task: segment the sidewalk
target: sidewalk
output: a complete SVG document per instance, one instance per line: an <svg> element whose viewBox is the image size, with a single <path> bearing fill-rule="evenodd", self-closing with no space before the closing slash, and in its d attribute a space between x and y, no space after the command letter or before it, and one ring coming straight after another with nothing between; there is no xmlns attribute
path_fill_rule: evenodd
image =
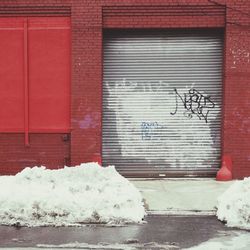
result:
<svg viewBox="0 0 250 250"><path fill-rule="evenodd" d="M219 182L214 179L208 178L209 179L202 178L196 179L192 178L188 179L181 178L177 179L129 179L141 192L145 202L148 212L152 214L181 214L185 215L192 214L215 214L218 195L219 196L235 181L223 182Z"/></svg>
<svg viewBox="0 0 250 250"><path fill-rule="evenodd" d="M192 250L211 249L216 250L220 249L239 250L250 249L250 233L246 231L227 227L214 216L206 216L211 214L215 214L215 209L217 197L227 189L234 182L217 182L213 179L129 179L141 192L145 202L149 215L145 218L146 222L141 224L132 224L120 226L95 224L83 225L83 227L37 227L33 228L25 227L16 227L0 226L0 248L14 250L23 249L38 250L42 248L59 250L60 249L83 249L88 250L93 249L104 250L102 249L115 250L133 250L137 249L150 250L173 250L184 249Z"/></svg>

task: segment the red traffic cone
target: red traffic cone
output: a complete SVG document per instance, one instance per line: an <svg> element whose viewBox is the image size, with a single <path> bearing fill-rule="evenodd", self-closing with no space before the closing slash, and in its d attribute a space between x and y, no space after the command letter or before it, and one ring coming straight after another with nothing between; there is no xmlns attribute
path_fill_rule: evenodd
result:
<svg viewBox="0 0 250 250"><path fill-rule="evenodd" d="M224 155L222 158L222 164L221 168L217 173L216 180L219 181L228 181L232 180L232 160L230 155Z"/></svg>

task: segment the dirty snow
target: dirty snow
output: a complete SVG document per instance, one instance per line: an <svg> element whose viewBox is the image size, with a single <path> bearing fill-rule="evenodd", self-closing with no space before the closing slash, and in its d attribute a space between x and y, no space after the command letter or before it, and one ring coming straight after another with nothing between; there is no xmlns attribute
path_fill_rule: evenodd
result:
<svg viewBox="0 0 250 250"><path fill-rule="evenodd" d="M226 222L227 226L232 227L238 227L244 229L250 229L250 178L246 178L241 181L237 181L228 188L218 199L218 205L217 216L219 220Z"/></svg>
<svg viewBox="0 0 250 250"><path fill-rule="evenodd" d="M105 168L101 167L96 163L88 163L73 167L66 167L62 169L55 170L51 170L41 167L26 168L15 176L0 176L0 224L11 225L41 226L48 225L58 226L79 225L82 223L102 223L117 224L131 222L141 222L145 214L141 194L128 180L123 177L111 166Z"/></svg>
<svg viewBox="0 0 250 250"><path fill-rule="evenodd" d="M176 246L168 243L168 242L161 244L155 242L143 243L144 244L136 243L120 243L110 244L106 243L92 244L75 242L73 243L64 244L58 245L49 245L43 244L37 245L37 247L55 249L64 249L62 248L71 249L96 249L101 250L99 249L118 250L135 250L139 249L148 250L175 250L180 248Z"/></svg>
<svg viewBox="0 0 250 250"><path fill-rule="evenodd" d="M184 249L182 250L249 250L250 248L250 233L244 233L235 233L235 235L232 235L214 238L207 241L196 246L190 248Z"/></svg>

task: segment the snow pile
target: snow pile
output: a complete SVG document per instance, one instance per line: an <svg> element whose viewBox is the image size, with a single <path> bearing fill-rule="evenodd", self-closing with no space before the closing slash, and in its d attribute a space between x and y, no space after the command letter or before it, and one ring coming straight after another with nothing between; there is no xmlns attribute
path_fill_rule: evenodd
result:
<svg viewBox="0 0 250 250"><path fill-rule="evenodd" d="M26 168L15 176L0 176L0 224L13 225L23 225L32 226L53 225L57 226L68 225L73 225L81 223L114 223L141 222L145 214L141 195L137 189L126 179L117 172L113 166L102 168L96 163L88 163L73 167L65 167L64 169L52 170L41 167Z"/></svg>
<svg viewBox="0 0 250 250"><path fill-rule="evenodd" d="M226 222L228 226L233 227L237 227L245 229L250 229L250 178L246 178L241 181L237 181L228 188L218 199L218 205L217 216L219 220Z"/></svg>
<svg viewBox="0 0 250 250"><path fill-rule="evenodd" d="M182 249L184 250L246 250L250 249L250 234L248 233L235 233L235 234L214 238L213 238L196 246L189 248Z"/></svg>

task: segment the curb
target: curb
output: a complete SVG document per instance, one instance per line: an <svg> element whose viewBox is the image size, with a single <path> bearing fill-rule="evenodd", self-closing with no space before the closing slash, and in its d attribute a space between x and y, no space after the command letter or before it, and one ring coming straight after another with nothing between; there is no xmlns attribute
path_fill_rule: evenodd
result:
<svg viewBox="0 0 250 250"><path fill-rule="evenodd" d="M215 216L216 214L216 210L148 210L146 211L147 215L158 215L181 216Z"/></svg>

